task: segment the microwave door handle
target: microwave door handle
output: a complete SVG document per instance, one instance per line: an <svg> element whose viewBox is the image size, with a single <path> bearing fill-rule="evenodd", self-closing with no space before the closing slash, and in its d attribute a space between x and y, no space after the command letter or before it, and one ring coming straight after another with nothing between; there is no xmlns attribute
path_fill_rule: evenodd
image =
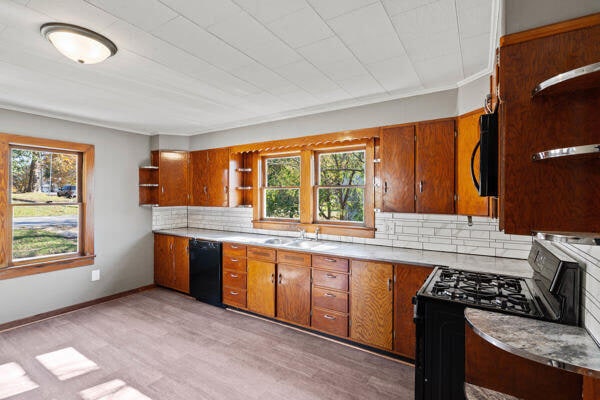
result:
<svg viewBox="0 0 600 400"><path fill-rule="evenodd" d="M474 162L476 153L480 146L481 141L479 140L475 146L472 153L470 163L471 175L473 183L477 191L479 192L480 186L480 185L475 175L474 168Z"/></svg>

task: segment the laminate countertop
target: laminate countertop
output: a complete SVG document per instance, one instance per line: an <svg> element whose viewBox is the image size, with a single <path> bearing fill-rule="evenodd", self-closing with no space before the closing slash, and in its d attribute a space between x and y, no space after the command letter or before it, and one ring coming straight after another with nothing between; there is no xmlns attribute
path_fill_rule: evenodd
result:
<svg viewBox="0 0 600 400"><path fill-rule="evenodd" d="M508 352L537 362L595 378L600 378L600 348L584 328L560 324L528 318L471 308L465 308L465 315L467 323L473 328L474 332L490 343Z"/></svg>
<svg viewBox="0 0 600 400"><path fill-rule="evenodd" d="M402 248L320 240L318 246L307 249L292 247L280 244L266 244L265 241L278 236L223 231L187 228L156 230L155 233L199 239L269 247L278 249L304 252L356 259L360 259L393 263L404 263L431 266L441 265L459 269L480 272L500 274L523 277L529 277L533 276L533 271L526 260L504 258L463 254L435 251L406 249ZM291 239L288 237L280 237L278 238Z"/></svg>

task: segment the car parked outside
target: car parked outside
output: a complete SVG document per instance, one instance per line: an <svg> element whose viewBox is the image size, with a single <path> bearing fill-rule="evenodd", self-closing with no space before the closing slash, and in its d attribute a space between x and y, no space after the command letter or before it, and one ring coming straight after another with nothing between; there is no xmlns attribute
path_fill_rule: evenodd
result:
<svg viewBox="0 0 600 400"><path fill-rule="evenodd" d="M62 197L71 198L75 198L77 195L77 190L75 185L65 185L58 189L57 196Z"/></svg>

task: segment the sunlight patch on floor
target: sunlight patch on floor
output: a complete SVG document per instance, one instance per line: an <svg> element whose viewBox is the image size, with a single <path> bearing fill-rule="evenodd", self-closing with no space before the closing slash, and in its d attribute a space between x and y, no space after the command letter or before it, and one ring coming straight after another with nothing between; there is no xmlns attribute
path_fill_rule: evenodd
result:
<svg viewBox="0 0 600 400"><path fill-rule="evenodd" d="M150 398L144 395L135 389L129 386L123 381L116 379L79 392L81 396L84 400L151 400Z"/></svg>
<svg viewBox="0 0 600 400"><path fill-rule="evenodd" d="M36 388L39 386L29 378L21 366L14 362L0 365L0 399L4 399Z"/></svg>
<svg viewBox="0 0 600 400"><path fill-rule="evenodd" d="M63 381L99 369L98 365L87 358L72 347L68 347L57 351L36 356L36 359L48 370L60 380Z"/></svg>

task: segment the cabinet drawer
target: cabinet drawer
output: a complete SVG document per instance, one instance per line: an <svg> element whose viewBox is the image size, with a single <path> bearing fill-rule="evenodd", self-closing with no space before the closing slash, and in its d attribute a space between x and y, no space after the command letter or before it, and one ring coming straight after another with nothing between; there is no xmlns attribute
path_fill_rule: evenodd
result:
<svg viewBox="0 0 600 400"><path fill-rule="evenodd" d="M343 313L348 313L348 294L344 292L335 291L317 287L313 287L312 296L312 303L313 307L322 308L337 311Z"/></svg>
<svg viewBox="0 0 600 400"><path fill-rule="evenodd" d="M315 267L342 272L349 272L349 259L319 255L312 255L312 263L313 267Z"/></svg>
<svg viewBox="0 0 600 400"><path fill-rule="evenodd" d="M344 291L348 291L348 274L335 273L335 272L313 269L313 281L314 285Z"/></svg>
<svg viewBox="0 0 600 400"><path fill-rule="evenodd" d="M223 271L223 286L225 286L233 288L246 289L247 285L247 277L246 273L242 273L234 271Z"/></svg>
<svg viewBox="0 0 600 400"><path fill-rule="evenodd" d="M341 337L348 337L348 315L336 312L323 310L316 308L313 311L311 326L316 329Z"/></svg>
<svg viewBox="0 0 600 400"><path fill-rule="evenodd" d="M247 306L246 294L246 290L242 289L223 287L223 304L230 305L235 307L246 308Z"/></svg>
<svg viewBox="0 0 600 400"><path fill-rule="evenodd" d="M277 263L283 263L296 265L309 266L311 265L311 256L310 254L294 252L284 251L277 251Z"/></svg>
<svg viewBox="0 0 600 400"><path fill-rule="evenodd" d="M268 248L248 246L247 251L247 256L249 259L260 260L270 262L276 262L276 250Z"/></svg>
<svg viewBox="0 0 600 400"><path fill-rule="evenodd" d="M227 269L234 270L242 272L246 272L246 268L247 262L246 258L242 257L238 257L226 256L224 254L223 259L223 269Z"/></svg>
<svg viewBox="0 0 600 400"><path fill-rule="evenodd" d="M237 257L246 257L246 252L247 246L245 245L236 244L232 243L223 243L222 247L223 253L224 256Z"/></svg>

